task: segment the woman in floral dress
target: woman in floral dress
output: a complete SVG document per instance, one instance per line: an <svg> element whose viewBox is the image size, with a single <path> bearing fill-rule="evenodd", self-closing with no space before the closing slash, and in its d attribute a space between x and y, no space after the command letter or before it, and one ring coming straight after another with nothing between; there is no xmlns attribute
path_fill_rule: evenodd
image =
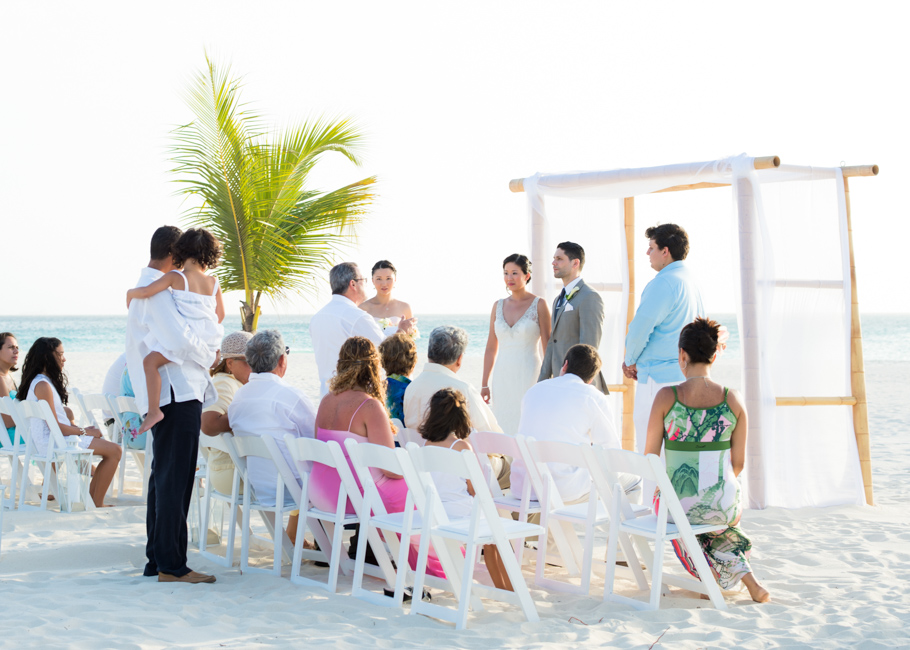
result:
<svg viewBox="0 0 910 650"><path fill-rule="evenodd" d="M679 364L687 380L677 386L661 389L655 399L650 416L645 453L660 455L662 445L665 449L667 473L690 523L728 525L727 530L697 536L707 559L721 588L730 589L742 579L754 601L767 603L771 595L754 577L749 561L752 543L738 526L743 510L740 487L737 478L744 466L747 429L747 414L741 398L737 393L710 379L710 368L722 346L718 341L721 326L713 320L699 318L682 329L679 341ZM674 542L677 555L687 570L698 578L693 563L680 543Z"/></svg>

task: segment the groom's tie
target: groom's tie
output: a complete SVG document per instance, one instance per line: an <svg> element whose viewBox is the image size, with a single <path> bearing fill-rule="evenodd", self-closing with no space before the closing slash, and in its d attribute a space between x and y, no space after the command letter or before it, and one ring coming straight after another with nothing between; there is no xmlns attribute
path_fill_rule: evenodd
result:
<svg viewBox="0 0 910 650"><path fill-rule="evenodd" d="M563 306L565 302L565 298L566 294L565 288L564 286L558 297L556 304L556 310L559 311Z"/></svg>

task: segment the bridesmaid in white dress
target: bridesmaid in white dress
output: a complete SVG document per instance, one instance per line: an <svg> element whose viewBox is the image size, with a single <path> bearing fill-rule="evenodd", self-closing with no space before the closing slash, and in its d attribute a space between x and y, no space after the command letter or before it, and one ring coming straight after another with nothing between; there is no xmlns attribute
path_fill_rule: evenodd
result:
<svg viewBox="0 0 910 650"><path fill-rule="evenodd" d="M515 435L518 429L522 399L525 393L536 381L540 372L542 355L550 336L551 320L547 303L528 291L527 285L531 277L531 263L525 255L512 254L503 261L504 280L509 297L497 301L492 309L488 339L485 353L481 394L484 400L490 404L498 422L505 433Z"/></svg>
<svg viewBox="0 0 910 650"><path fill-rule="evenodd" d="M402 319L412 319L412 313L411 308L408 303L393 298L392 293L397 275L397 270L389 260L379 260L372 268L372 281L376 291L376 295L360 304L360 308L373 316L387 334L394 333Z"/></svg>

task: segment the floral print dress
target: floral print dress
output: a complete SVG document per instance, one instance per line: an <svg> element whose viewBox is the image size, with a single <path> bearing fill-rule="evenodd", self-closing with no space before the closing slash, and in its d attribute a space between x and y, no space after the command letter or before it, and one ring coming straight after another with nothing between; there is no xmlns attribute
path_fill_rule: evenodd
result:
<svg viewBox="0 0 910 650"><path fill-rule="evenodd" d="M730 456L730 442L737 420L727 402L728 388L724 392L724 401L716 406L702 409L687 407L678 400L677 388L673 387L677 400L664 418L664 443L667 473L690 523L696 525L708 524L729 525L725 531L697 536L709 564L717 575L718 582L723 589L729 589L751 570L748 560L751 553L751 542L733 522L738 522L743 509L739 484L733 472ZM677 555L689 573L698 578L694 565L682 545L674 540L673 545Z"/></svg>

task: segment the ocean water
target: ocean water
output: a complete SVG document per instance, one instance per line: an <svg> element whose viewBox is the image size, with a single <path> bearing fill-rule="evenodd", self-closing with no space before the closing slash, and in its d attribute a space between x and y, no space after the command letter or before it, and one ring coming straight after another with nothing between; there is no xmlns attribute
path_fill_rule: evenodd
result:
<svg viewBox="0 0 910 650"><path fill-rule="evenodd" d="M23 355L34 340L41 336L52 336L62 340L67 351L92 352L117 352L123 349L125 336L126 316L0 316L0 331L11 331L17 336ZM871 361L910 361L910 314L866 314L861 317L865 359ZM465 329L469 336L468 356L483 356L489 325L489 314L418 315L418 326L421 334L417 344L421 353L425 355L429 334L434 328L441 325L453 325ZM279 329L292 351L313 352L308 328L310 316L286 316L262 316L258 327ZM735 315L720 314L713 316L727 326L731 333L726 354L731 358L740 358L741 349ZM241 329L239 316L227 316L224 325L227 332Z"/></svg>

